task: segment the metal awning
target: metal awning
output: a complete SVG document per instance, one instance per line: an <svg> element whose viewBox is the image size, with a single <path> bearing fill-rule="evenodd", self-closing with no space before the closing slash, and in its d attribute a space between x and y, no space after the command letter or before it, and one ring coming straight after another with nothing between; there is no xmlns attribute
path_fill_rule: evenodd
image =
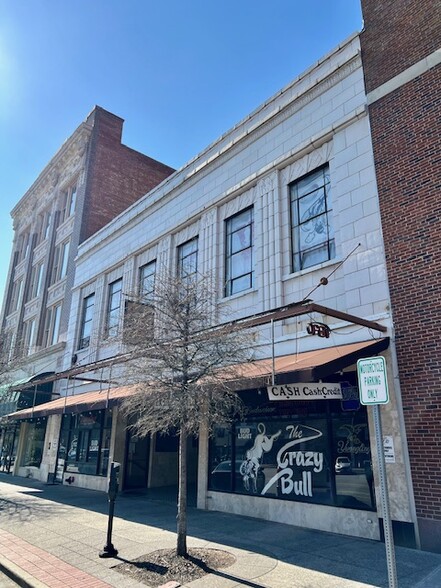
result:
<svg viewBox="0 0 441 588"><path fill-rule="evenodd" d="M34 407L21 410L8 415L8 419L26 419L47 416L54 414L71 414L94 410L99 410L113 406L129 395L134 393L135 389L133 386L126 386L107 390L87 392L79 394L57 398L57 399Z"/></svg>
<svg viewBox="0 0 441 588"><path fill-rule="evenodd" d="M325 348L294 354L274 358L274 364L275 384L284 384L302 382L312 382L317 381L353 365L358 359L375 355L388 348L389 344L389 338L381 338L381 339ZM264 359L236 367L233 380L238 382L237 388L242 390L270 385L273 371L273 359Z"/></svg>
<svg viewBox="0 0 441 588"><path fill-rule="evenodd" d="M275 384L302 382L311 382L322 379L352 365L360 358L376 355L389 347L389 337L380 339L326 348L278 357L274 358ZM93 410L99 410L111 407L119 403L125 398L136 392L136 386L125 386L98 391L88 392L60 398L34 407L21 410L8 415L9 419L26 419L47 416L54 414L70 414ZM251 389L270 384L273 366L272 358L234 366L234 375L233 380L237 390Z"/></svg>

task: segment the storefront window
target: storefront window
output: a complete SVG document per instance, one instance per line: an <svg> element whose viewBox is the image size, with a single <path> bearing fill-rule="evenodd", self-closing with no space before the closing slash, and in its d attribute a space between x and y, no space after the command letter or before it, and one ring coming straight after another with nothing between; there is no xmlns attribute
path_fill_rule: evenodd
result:
<svg viewBox="0 0 441 588"><path fill-rule="evenodd" d="M307 409L308 403L278 403L276 412L273 406L259 408L259 417L249 417L246 421L234 423L232 427L216 427L210 443L210 464L209 489L240 494L265 496L282 500L290 500L352 508L374 509L374 501L371 459L366 409L362 406L358 410L345 413L339 400L326 403L311 403Z"/></svg>
<svg viewBox="0 0 441 588"><path fill-rule="evenodd" d="M26 435L26 443L20 465L26 467L39 467L41 463L43 453L45 433L46 431L46 419L42 419L34 422L28 423Z"/></svg>
<svg viewBox="0 0 441 588"><path fill-rule="evenodd" d="M62 478L63 471L82 474L107 476L112 419L110 410L104 411L92 411L75 415L64 415L58 455L57 479Z"/></svg>
<svg viewBox="0 0 441 588"><path fill-rule="evenodd" d="M232 491L232 438L231 427L217 427L214 432L214 435L211 441L210 460L210 477L211 489L215 490Z"/></svg>
<svg viewBox="0 0 441 588"><path fill-rule="evenodd" d="M334 464L337 500L337 505L358 508L372 507L373 503L373 477L368 428L367 422L354 412L352 417L342 416L336 417L333 422L333 436Z"/></svg>

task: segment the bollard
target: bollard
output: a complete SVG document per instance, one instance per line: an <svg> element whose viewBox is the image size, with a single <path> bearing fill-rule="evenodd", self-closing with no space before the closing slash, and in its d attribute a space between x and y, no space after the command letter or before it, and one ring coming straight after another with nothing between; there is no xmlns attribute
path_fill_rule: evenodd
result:
<svg viewBox="0 0 441 588"><path fill-rule="evenodd" d="M118 480L120 469L120 464L112 462L110 472L108 487L109 513L108 519L107 538L106 544L103 549L99 554L99 558L108 558L117 556L118 552L114 547L112 543L113 515L114 517L114 506L118 489Z"/></svg>

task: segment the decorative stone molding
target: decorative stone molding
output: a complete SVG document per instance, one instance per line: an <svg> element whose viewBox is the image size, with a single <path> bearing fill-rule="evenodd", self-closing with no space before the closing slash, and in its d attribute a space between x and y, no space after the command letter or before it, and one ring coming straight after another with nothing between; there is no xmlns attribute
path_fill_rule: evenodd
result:
<svg viewBox="0 0 441 588"><path fill-rule="evenodd" d="M319 148L304 156L283 170L281 172L282 185L287 185L320 166L328 163L332 156L333 150L332 142L327 142Z"/></svg>
<svg viewBox="0 0 441 588"><path fill-rule="evenodd" d="M255 189L250 189L223 205L220 210L220 218L224 220L232 216L242 210L254 204L255 200Z"/></svg>
<svg viewBox="0 0 441 588"><path fill-rule="evenodd" d="M198 236L200 229L200 221L198 220L193 223L175 234L174 239L175 239L176 247Z"/></svg>

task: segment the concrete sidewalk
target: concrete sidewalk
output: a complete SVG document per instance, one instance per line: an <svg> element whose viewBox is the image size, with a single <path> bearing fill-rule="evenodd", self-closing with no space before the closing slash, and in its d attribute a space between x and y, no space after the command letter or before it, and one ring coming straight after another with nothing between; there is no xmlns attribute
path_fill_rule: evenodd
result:
<svg viewBox="0 0 441 588"><path fill-rule="evenodd" d="M64 486L50 486L34 481L0 474L0 569L19 580L21 586L60 588L103 588L109 586L120 588L139 588L143 585L112 569L125 560L131 560L152 551L175 546L176 507L172 504L147 499L145 495L121 494L116 501L113 540L113 544L119 552L117 559L99 559L98 554L105 544L107 525L107 496L102 493ZM189 508L189 547L206 547L226 550L236 556L236 564L185 585L185 588L230 588L242 586L250 588L348 588L387 587L388 583L384 544L376 542L309 530L222 513L201 511ZM396 547L399 588L441 588L441 555Z"/></svg>

